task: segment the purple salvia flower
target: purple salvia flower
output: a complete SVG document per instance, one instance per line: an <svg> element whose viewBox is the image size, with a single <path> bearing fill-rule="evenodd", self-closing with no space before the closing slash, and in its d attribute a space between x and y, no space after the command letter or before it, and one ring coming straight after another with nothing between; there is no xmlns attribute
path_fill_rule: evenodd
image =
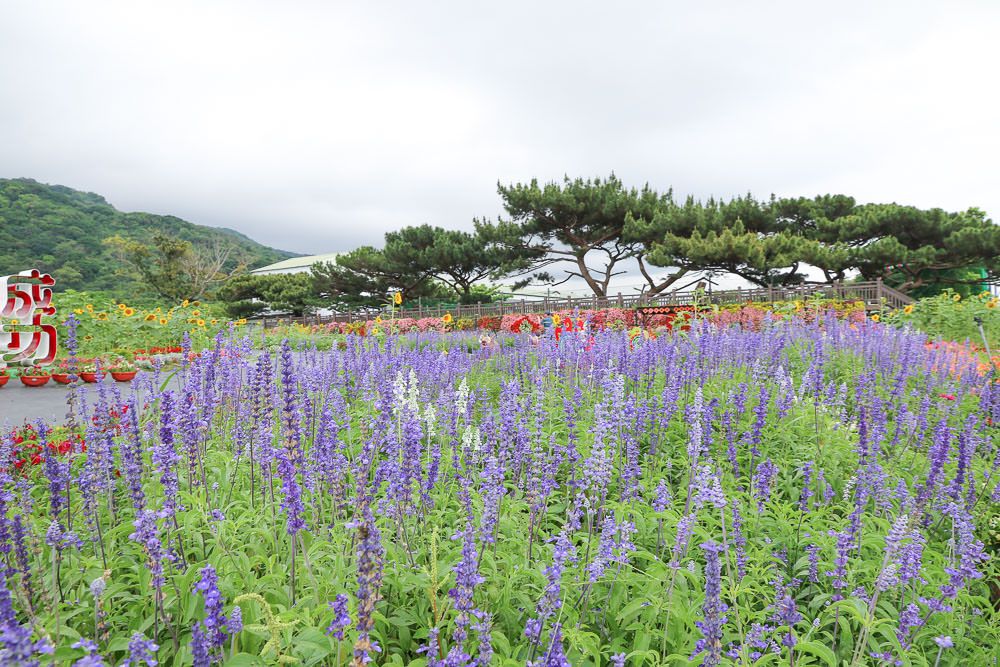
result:
<svg viewBox="0 0 1000 667"><path fill-rule="evenodd" d="M382 570L385 551L381 543L380 534L376 527L369 503L365 503L352 523L347 524L347 528L357 528L357 565L358 569L357 580L359 587L357 592L358 604L358 615L356 627L360 635L354 646L354 660L360 664L369 661L371 651L380 651L376 643L371 641L369 634L374 624L374 609L379 600L382 581Z"/></svg>
<svg viewBox="0 0 1000 667"><path fill-rule="evenodd" d="M799 502L799 508L802 513L809 513L809 499L814 495L811 486L814 461L807 461L801 466L800 470L803 476Z"/></svg>
<svg viewBox="0 0 1000 667"><path fill-rule="evenodd" d="M209 667L212 663L209 640L202 630L200 624L195 624L192 628L192 634L190 646L193 658L193 667Z"/></svg>
<svg viewBox="0 0 1000 667"><path fill-rule="evenodd" d="M217 574L213 566L207 565L200 570L202 577L194 587L204 598L205 615L202 623L208 648L210 652L221 649L228 638L226 630L227 620L223 613L224 599L217 587L218 579Z"/></svg>
<svg viewBox="0 0 1000 667"><path fill-rule="evenodd" d="M0 641L2 645L0 649L0 663L7 665L22 665L26 667L38 667L39 661L36 657L38 653L51 654L54 650L44 640L32 641L32 628L21 626L12 605L12 599L7 584L7 579L4 568L0 568Z"/></svg>
<svg viewBox="0 0 1000 667"><path fill-rule="evenodd" d="M73 663L73 667L105 667L105 663L101 657L97 652L98 648L96 643L88 639L81 639L71 645L71 648L78 648L86 651L86 655Z"/></svg>
<svg viewBox="0 0 1000 667"><path fill-rule="evenodd" d="M695 623L704 636L696 644L696 654L706 653L701 665L713 667L719 664L722 656L722 628L726 621L725 613L728 607L720 600L721 586L721 572L720 553L725 552L725 547L713 542L708 542L700 545L706 554L705 585L705 601L702 608L703 620Z"/></svg>
<svg viewBox="0 0 1000 667"><path fill-rule="evenodd" d="M752 481L752 490L753 494L758 500L757 508L758 512L762 512L765 504L770 499L771 491L771 484L777 473L777 466L772 463L770 459L767 459L758 466Z"/></svg>
<svg viewBox="0 0 1000 667"><path fill-rule="evenodd" d="M147 639L143 633L134 633L131 638L128 645L129 656L126 660L122 662L121 667L140 667L144 665L147 667L155 667L159 664L156 658L156 653L160 647L151 640Z"/></svg>
<svg viewBox="0 0 1000 667"><path fill-rule="evenodd" d="M351 618L348 609L348 595L338 594L333 602L329 603L329 608L333 608L334 616L326 630L326 634L334 637L339 641L343 641L344 637L344 629L350 626L351 622Z"/></svg>

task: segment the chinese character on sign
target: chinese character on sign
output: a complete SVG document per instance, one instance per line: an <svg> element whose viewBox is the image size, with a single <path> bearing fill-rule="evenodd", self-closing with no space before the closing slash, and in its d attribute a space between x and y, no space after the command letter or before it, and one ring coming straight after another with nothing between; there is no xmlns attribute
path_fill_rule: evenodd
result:
<svg viewBox="0 0 1000 667"><path fill-rule="evenodd" d="M54 283L52 276L34 269L7 276L0 276L0 346L0 368L12 363L27 365L33 363L41 365L51 363L55 358L57 346L57 333L54 325L41 323L42 317L54 315L56 310L51 304L52 292L50 288Z"/></svg>

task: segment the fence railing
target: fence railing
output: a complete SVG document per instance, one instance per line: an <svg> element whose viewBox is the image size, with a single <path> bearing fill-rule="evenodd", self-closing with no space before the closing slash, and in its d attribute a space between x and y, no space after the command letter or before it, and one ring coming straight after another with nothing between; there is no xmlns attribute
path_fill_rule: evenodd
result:
<svg viewBox="0 0 1000 667"><path fill-rule="evenodd" d="M612 308L629 309L641 306L661 306L701 304L737 304L751 302L773 302L816 299L862 300L868 313L901 308L915 300L877 280L876 281L743 289L719 291L705 290L665 291L655 295L626 295L554 298L550 297L513 300L484 304L460 304L453 306L436 305L399 308L395 309L395 317L419 319L429 317L441 317L450 313L453 318L496 316L579 309L583 310ZM321 316L288 317L282 318L270 317L257 319L267 328L280 322L306 324L349 323L371 319L386 314L384 310L371 309Z"/></svg>

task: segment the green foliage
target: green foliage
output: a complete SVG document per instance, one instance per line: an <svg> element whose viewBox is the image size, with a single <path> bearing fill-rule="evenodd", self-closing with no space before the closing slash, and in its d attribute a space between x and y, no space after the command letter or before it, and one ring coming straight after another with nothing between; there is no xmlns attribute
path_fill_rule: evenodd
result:
<svg viewBox="0 0 1000 667"><path fill-rule="evenodd" d="M857 270L865 280L884 278L904 293L930 285L979 284L1000 279L1000 228L977 209L956 213L889 204L856 204L853 198L840 195L826 195L813 198L756 200L749 196L723 201L696 202L689 198L682 206L666 199L647 217L631 214L623 234L627 240L643 239L649 247L649 262L664 266L678 266L695 270L722 270L735 273L759 285L803 282L806 266L821 268L827 282L844 280L848 271ZM971 267L982 267L986 273L985 278L962 271Z"/></svg>
<svg viewBox="0 0 1000 667"><path fill-rule="evenodd" d="M404 302L421 297L445 296L448 290L429 277L425 269L410 264L398 256L388 257L384 251L370 246L364 246L338 256L335 261L318 264L311 267L316 292L324 304L336 309L377 308L387 303L395 293L400 293Z"/></svg>
<svg viewBox="0 0 1000 667"><path fill-rule="evenodd" d="M13 273L28 268L38 268L54 275L58 289L70 288L83 291L104 290L112 291L122 297L130 297L145 288L137 276L121 276L116 273L122 267L111 249L101 244L104 239L116 236L148 244L157 232L200 248L209 247L219 240L233 245L234 251L222 269L227 272L242 264L260 266L285 259L293 254L263 246L232 230L199 226L172 216L119 212L98 194L80 192L63 186L45 185L29 179L0 179L0 265L4 270L0 274Z"/></svg>
<svg viewBox="0 0 1000 667"><path fill-rule="evenodd" d="M984 341L974 318L981 317L983 330L993 353L1000 351L1000 309L997 298L986 291L965 299L959 294L949 289L936 296L922 299L901 309L896 310L886 316L883 321L899 326L907 325L923 332L932 338L961 342L968 340L974 345L982 347Z"/></svg>
<svg viewBox="0 0 1000 667"><path fill-rule="evenodd" d="M497 185L509 218L495 223L476 220L477 233L498 247L514 251L505 264L506 272L542 271L535 278L554 283L553 277L543 270L549 267L571 265L564 270L568 276L582 278L597 296L606 296L611 280L622 262L631 259L639 261L641 268L647 239L638 234L624 235L628 216L650 219L670 197L670 193L661 196L647 186L641 190L627 189L613 173L606 179L565 179L562 184L551 182L540 187L536 179L527 184ZM663 291L683 275L683 271L658 282L642 271L652 294ZM587 266L597 256L599 267Z"/></svg>
<svg viewBox="0 0 1000 667"><path fill-rule="evenodd" d="M477 282L489 277L498 278L517 257L518 253L510 247L490 243L483 235L423 225L386 233L383 255L388 263L395 266L405 266L428 277L448 285L465 303L471 298Z"/></svg>
<svg viewBox="0 0 1000 667"><path fill-rule="evenodd" d="M316 292L315 282L309 273L297 273L293 274L272 274L264 275L242 274L231 279L217 292L217 298L225 304L226 313L234 319L250 317L266 310L284 313L290 311L296 318L310 313L323 302Z"/></svg>

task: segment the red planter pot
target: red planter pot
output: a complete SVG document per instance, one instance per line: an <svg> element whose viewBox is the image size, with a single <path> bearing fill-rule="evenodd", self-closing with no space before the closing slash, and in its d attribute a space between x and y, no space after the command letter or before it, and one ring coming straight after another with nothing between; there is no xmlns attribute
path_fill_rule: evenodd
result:
<svg viewBox="0 0 1000 667"><path fill-rule="evenodd" d="M92 372L81 372L80 377L86 382L91 383L95 383L103 380L106 374L102 372L100 374Z"/></svg>
<svg viewBox="0 0 1000 667"><path fill-rule="evenodd" d="M61 384L70 384L71 380L69 374L52 374L51 376L54 381Z"/></svg>
<svg viewBox="0 0 1000 667"><path fill-rule="evenodd" d="M9 381L10 377L9 375L3 374L5 375L0 375L0 386L4 385Z"/></svg>
<svg viewBox="0 0 1000 667"><path fill-rule="evenodd" d="M131 381L136 375L138 371L111 371L111 375L115 381L124 382Z"/></svg>
<svg viewBox="0 0 1000 667"><path fill-rule="evenodd" d="M47 375L43 376L20 376L20 380L24 385L33 387L45 385L49 381L51 376Z"/></svg>

